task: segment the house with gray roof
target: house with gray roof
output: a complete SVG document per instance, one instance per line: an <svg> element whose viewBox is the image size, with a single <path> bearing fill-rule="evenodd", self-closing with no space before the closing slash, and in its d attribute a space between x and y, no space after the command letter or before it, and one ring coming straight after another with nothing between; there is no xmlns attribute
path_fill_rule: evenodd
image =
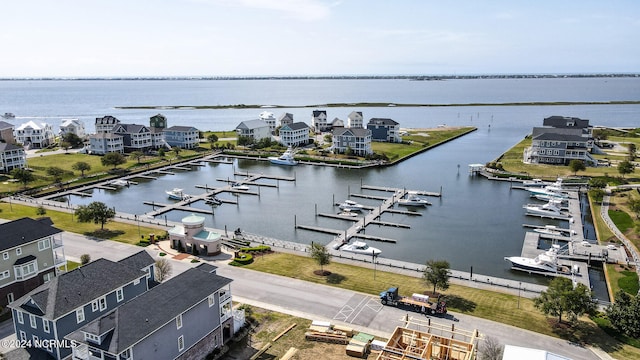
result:
<svg viewBox="0 0 640 360"><path fill-rule="evenodd" d="M590 121L572 117L552 116L544 119L542 127L534 127L531 134L532 141L532 145L524 150L523 159L524 163L539 164L545 164L568 165L571 160L580 160L584 162L586 166L597 166L597 161L591 154L591 150L593 149L592 126L588 125Z"/></svg>
<svg viewBox="0 0 640 360"><path fill-rule="evenodd" d="M229 341L234 332L230 284L232 280L216 274L214 266L192 268L172 278L158 286L108 312L104 313L64 337L73 343L73 359L203 359L209 353Z"/></svg>
<svg viewBox="0 0 640 360"><path fill-rule="evenodd" d="M15 140L13 132L14 132L14 125L10 123L4 121L0 121L0 142L3 142L11 144L15 144Z"/></svg>
<svg viewBox="0 0 640 360"><path fill-rule="evenodd" d="M321 132L330 131L331 127L330 123L328 123L327 113L326 110L313 110L312 115L311 123L312 129L316 132Z"/></svg>
<svg viewBox="0 0 640 360"><path fill-rule="evenodd" d="M353 111L348 115L347 120L347 127L354 128L364 128L363 113L359 111Z"/></svg>
<svg viewBox="0 0 640 360"><path fill-rule="evenodd" d="M148 291L149 273L139 267L149 262L150 257L143 249L144 253L116 262L101 258L68 272L60 274L10 304L16 336L19 340L36 342L42 340L50 340L62 344L65 336L101 317L130 300ZM40 349L55 359L66 358L72 354L71 346L60 346Z"/></svg>
<svg viewBox="0 0 640 360"><path fill-rule="evenodd" d="M173 126L163 130L165 140L167 144L171 147L178 147L184 149L192 149L197 147L199 143L199 131L197 128L190 126Z"/></svg>
<svg viewBox="0 0 640 360"><path fill-rule="evenodd" d="M0 306L4 308L8 305L37 287L53 279L56 275L57 268L66 264L62 238L62 230L55 228L46 219L36 220L27 217L0 224L0 252L1 256L0 261Z"/></svg>
<svg viewBox="0 0 640 360"><path fill-rule="evenodd" d="M103 155L111 152L124 153L124 147L123 136L111 133L104 132L100 132L89 136L89 150L91 154L99 155Z"/></svg>
<svg viewBox="0 0 640 360"><path fill-rule="evenodd" d="M371 131L372 137L372 141L379 141L386 142L401 143L403 138L399 135L400 129L399 123L389 118L371 118L367 125L367 129Z"/></svg>
<svg viewBox="0 0 640 360"><path fill-rule="evenodd" d="M303 122L293 122L295 123L287 124L282 126L279 131L280 143L285 146L304 146L309 144L310 138L309 136L310 130L309 126Z"/></svg>
<svg viewBox="0 0 640 360"><path fill-rule="evenodd" d="M244 137L252 139L252 141L257 142L265 138L271 139L271 131L269 125L265 121L258 119L253 120L249 120L241 122L235 129L238 137Z"/></svg>
<svg viewBox="0 0 640 360"><path fill-rule="evenodd" d="M97 134L106 133L112 133L115 126L120 124L120 120L111 115L107 115L107 116L96 118L94 125L95 125L95 130Z"/></svg>
<svg viewBox="0 0 640 360"><path fill-rule="evenodd" d="M10 143L6 143L0 142L0 173L8 173L17 168L26 168L26 154L23 147Z"/></svg>
<svg viewBox="0 0 640 360"><path fill-rule="evenodd" d="M117 124L113 129L113 134L122 136L123 140L124 151L127 152L140 151L145 152L151 149L153 144L152 145L151 133L148 127L144 125L134 124Z"/></svg>
<svg viewBox="0 0 640 360"><path fill-rule="evenodd" d="M282 126L293 123L294 122L294 118L293 114L285 112L279 116L278 121L279 126Z"/></svg>
<svg viewBox="0 0 640 360"><path fill-rule="evenodd" d="M366 156L373 153L371 146L371 131L363 128L337 128L332 130L332 151L335 153L348 153L350 150L354 155L361 156Z"/></svg>

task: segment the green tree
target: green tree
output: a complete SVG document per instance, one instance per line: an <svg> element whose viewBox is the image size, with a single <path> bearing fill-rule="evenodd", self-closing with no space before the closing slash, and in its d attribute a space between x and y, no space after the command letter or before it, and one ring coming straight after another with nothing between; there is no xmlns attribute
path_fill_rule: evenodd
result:
<svg viewBox="0 0 640 360"><path fill-rule="evenodd" d="M88 254L82 254L80 258L81 261L81 265L85 265L89 263L91 260L91 256Z"/></svg>
<svg viewBox="0 0 640 360"><path fill-rule="evenodd" d="M324 245L313 242L309 249L311 256L311 258L315 260L321 268L321 272L324 276L325 273L323 267L323 266L329 264L331 259L331 255Z"/></svg>
<svg viewBox="0 0 640 360"><path fill-rule="evenodd" d="M435 295L437 289L445 290L449 288L450 266L449 262L445 260L429 260L426 262L426 266L423 272L423 280L429 285L433 285L433 292Z"/></svg>
<svg viewBox="0 0 640 360"><path fill-rule="evenodd" d="M129 156L138 161L136 162L139 164L140 164L140 160L144 157L144 153L141 151L134 151L130 153Z"/></svg>
<svg viewBox="0 0 640 360"><path fill-rule="evenodd" d="M72 147L71 143L64 141L63 140L60 144L60 147L66 151L64 152L68 152L68 149Z"/></svg>
<svg viewBox="0 0 640 360"><path fill-rule="evenodd" d="M582 160L574 159L569 162L569 167L572 172L576 175L578 171L582 171L586 170L586 167L583 161Z"/></svg>
<svg viewBox="0 0 640 360"><path fill-rule="evenodd" d="M636 215L636 219L640 219L640 198L629 198L628 203L628 205L631 211Z"/></svg>
<svg viewBox="0 0 640 360"><path fill-rule="evenodd" d="M588 182L589 187L592 188L602 189L606 187L607 186L607 182L605 179L601 178L597 177L599 178L593 177L595 178L590 178Z"/></svg>
<svg viewBox="0 0 640 360"><path fill-rule="evenodd" d="M39 206L38 206L36 210L36 214L39 216L42 216L46 214L46 209L41 205Z"/></svg>
<svg viewBox="0 0 640 360"><path fill-rule="evenodd" d="M163 157L165 156L165 152L166 152L164 148L160 148L158 151L158 156Z"/></svg>
<svg viewBox="0 0 640 360"><path fill-rule="evenodd" d="M80 137L73 133L65 133L62 137L62 141L65 142L69 143L73 148L82 146L83 145L83 141Z"/></svg>
<svg viewBox="0 0 640 360"><path fill-rule="evenodd" d="M46 173L53 178L54 183L60 183L64 174L64 170L58 167L53 166L55 167L51 167L47 168Z"/></svg>
<svg viewBox="0 0 640 360"><path fill-rule="evenodd" d="M176 146L172 147L172 150L175 154L176 158L180 156L179 155L182 149L180 147Z"/></svg>
<svg viewBox="0 0 640 360"><path fill-rule="evenodd" d="M216 143L219 139L217 135L213 133L207 136L207 141L212 144Z"/></svg>
<svg viewBox="0 0 640 360"><path fill-rule="evenodd" d="M589 194L593 199L595 202L600 203L601 203L605 195L605 191L603 189L599 188L595 188L590 190L589 189Z"/></svg>
<svg viewBox="0 0 640 360"><path fill-rule="evenodd" d="M94 201L87 205L81 205L75 210L75 214L79 222L92 222L95 224L101 224L101 229L104 230L104 224L115 217L115 209L107 207L107 205L101 202Z"/></svg>
<svg viewBox="0 0 640 360"><path fill-rule="evenodd" d="M17 168L13 170L12 170L11 174L13 177L15 179L22 183L25 188L29 182L32 182L35 178L32 172L26 169L22 168Z"/></svg>
<svg viewBox="0 0 640 360"><path fill-rule="evenodd" d="M634 172L634 164L627 160L625 160L619 163L617 168L619 173L624 177L625 175L630 174Z"/></svg>
<svg viewBox="0 0 640 360"><path fill-rule="evenodd" d="M81 176L84 177L84 173L85 171L89 171L91 168L90 164L86 163L88 162L79 161L81 162L77 162L72 165L72 169L77 171L81 171Z"/></svg>
<svg viewBox="0 0 640 360"><path fill-rule="evenodd" d="M606 309L606 313L609 320L614 328L628 336L635 339L640 338L640 298L631 295L621 290L615 294L615 301Z"/></svg>
<svg viewBox="0 0 640 360"><path fill-rule="evenodd" d="M121 153L115 152L109 152L102 157L101 160L102 165L107 166L113 166L113 170L114 169L119 165L126 163L126 158Z"/></svg>
<svg viewBox="0 0 640 360"><path fill-rule="evenodd" d="M577 284L574 288L572 280L564 277L555 277L549 284L547 291L542 291L539 297L534 298L534 305L546 315L557 316L559 323L562 323L562 316L566 313L570 321L573 321L583 314L595 311L595 304L592 299L590 290L583 284Z"/></svg>
<svg viewBox="0 0 640 360"><path fill-rule="evenodd" d="M633 161L636 159L636 155L637 147L635 143L629 143L628 146L628 150L629 152L628 157L629 161Z"/></svg>

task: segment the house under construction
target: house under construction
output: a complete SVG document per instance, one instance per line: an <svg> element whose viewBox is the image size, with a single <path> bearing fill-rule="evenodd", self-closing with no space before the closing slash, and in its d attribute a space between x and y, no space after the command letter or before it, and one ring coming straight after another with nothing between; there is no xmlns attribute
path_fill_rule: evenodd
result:
<svg viewBox="0 0 640 360"><path fill-rule="evenodd" d="M454 325L448 326L432 323L430 319L424 320L409 318L408 316L403 319L405 327L397 327L382 350L376 360L472 360L476 358L476 350L479 334L477 330L471 331L456 329Z"/></svg>

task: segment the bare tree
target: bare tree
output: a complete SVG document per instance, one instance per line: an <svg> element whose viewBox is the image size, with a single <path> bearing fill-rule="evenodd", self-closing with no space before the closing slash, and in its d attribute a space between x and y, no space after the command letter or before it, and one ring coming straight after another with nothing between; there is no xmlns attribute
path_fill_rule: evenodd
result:
<svg viewBox="0 0 640 360"><path fill-rule="evenodd" d="M495 337L487 336L482 342L479 348L479 360L502 360L504 347Z"/></svg>
<svg viewBox="0 0 640 360"><path fill-rule="evenodd" d="M172 272L172 266L170 262L165 258L161 258L155 261L155 280L159 282L162 282L171 276Z"/></svg>

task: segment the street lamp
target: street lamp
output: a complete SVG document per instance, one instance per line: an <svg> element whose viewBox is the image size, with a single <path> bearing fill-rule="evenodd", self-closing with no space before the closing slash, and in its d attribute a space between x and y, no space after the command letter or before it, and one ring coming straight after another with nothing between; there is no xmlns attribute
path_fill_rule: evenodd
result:
<svg viewBox="0 0 640 360"><path fill-rule="evenodd" d="M520 306L520 298L521 286L521 282L519 282L518 293L518 300L517 307L519 310Z"/></svg>

